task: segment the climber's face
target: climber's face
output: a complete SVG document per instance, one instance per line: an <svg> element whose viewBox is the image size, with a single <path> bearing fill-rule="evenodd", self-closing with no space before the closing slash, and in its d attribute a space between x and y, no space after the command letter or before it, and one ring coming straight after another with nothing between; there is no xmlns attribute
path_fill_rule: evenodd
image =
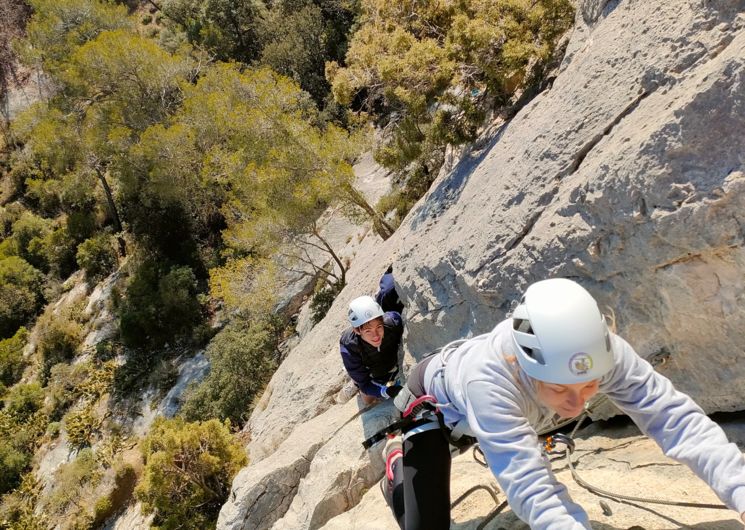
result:
<svg viewBox="0 0 745 530"><path fill-rule="evenodd" d="M381 316L366 323L359 327L354 329L355 333L361 336L364 341L377 348L381 345L384 334L383 318Z"/></svg>
<svg viewBox="0 0 745 530"><path fill-rule="evenodd" d="M591 398L598 392L599 384L599 379L584 383L570 384L562 385L536 381L537 394L540 401L546 406L564 418L571 418L577 416L583 412L585 404Z"/></svg>

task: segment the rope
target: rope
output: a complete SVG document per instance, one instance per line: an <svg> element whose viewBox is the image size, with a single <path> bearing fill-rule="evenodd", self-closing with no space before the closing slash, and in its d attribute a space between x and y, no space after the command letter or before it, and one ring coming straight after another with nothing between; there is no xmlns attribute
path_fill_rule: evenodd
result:
<svg viewBox="0 0 745 530"><path fill-rule="evenodd" d="M564 452L572 477L578 485L596 495L620 502L627 501L666 505L674 506L711 509L730 509L722 504L715 504L697 503L681 501L674 501L661 499L640 497L624 495L609 491L590 484L580 477L575 468L571 456L574 451L574 444L573 437L587 416L586 412L581 417L569 436L559 434L552 437L553 441L562 443L566 445Z"/></svg>

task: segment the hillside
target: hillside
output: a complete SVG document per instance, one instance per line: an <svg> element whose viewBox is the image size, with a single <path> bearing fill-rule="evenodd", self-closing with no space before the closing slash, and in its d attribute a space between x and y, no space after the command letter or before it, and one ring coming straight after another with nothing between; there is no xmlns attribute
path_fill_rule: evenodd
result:
<svg viewBox="0 0 745 530"><path fill-rule="evenodd" d="M458 3L361 0L201 1L8 0L0 14L7 21L0 41L0 529L49 530L169 528L383 530L398 528L380 491L382 443L364 451L361 441L399 417L389 401L366 408L359 397L344 402L339 393L348 380L338 352L351 298L376 292L381 274L392 264L405 322L401 354L404 373L425 354L449 342L488 332L509 313L528 284L548 277L572 278L591 292L616 331L718 423L741 450L745 449L745 274L745 137L745 0L470 0ZM686 467L669 459L613 406L601 399L576 437L574 460L581 478L614 492L686 502L719 503L713 492ZM742 528L734 511L606 500L578 486L564 458L554 455L552 470L599 529ZM453 529L524 529L490 472L468 451L453 460L452 498L477 488L453 509Z"/></svg>

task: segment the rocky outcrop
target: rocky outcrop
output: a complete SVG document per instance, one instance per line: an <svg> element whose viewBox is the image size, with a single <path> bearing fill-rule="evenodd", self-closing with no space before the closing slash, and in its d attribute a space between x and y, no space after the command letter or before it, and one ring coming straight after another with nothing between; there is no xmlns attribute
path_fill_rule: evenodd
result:
<svg viewBox="0 0 745 530"><path fill-rule="evenodd" d="M664 0L641 2L588 0L578 3L577 23L560 70L550 89L538 95L511 120L485 135L452 171L440 177L392 238L383 243L372 238L362 242L348 277L349 283L325 318L288 355L248 423L250 466L236 477L230 499L222 511L217 528L316 528L360 502L363 487L372 488L376 477L366 472L354 475L367 484L341 496L330 486L379 459L380 447L363 454L357 450L362 437L351 428L386 410L358 414L352 405L335 406L332 397L345 380L336 343L344 325L345 305L356 295L374 292L379 276L392 261L400 293L407 304L405 341L408 360L452 340L489 331L504 316L527 284L553 275L573 278L589 289L614 317L619 332L708 411L745 409L745 367L742 363L745 323L745 255L743 248L745 217L745 135L745 2L730 0L668 2ZM303 457L279 501L277 496L249 493L255 485L272 483L279 469L294 462ZM382 523L357 512L356 528L396 528L392 518ZM341 430L309 428L331 418L348 426ZM333 453L345 463L323 466L315 460ZM253 513L271 513L272 518L247 524Z"/></svg>

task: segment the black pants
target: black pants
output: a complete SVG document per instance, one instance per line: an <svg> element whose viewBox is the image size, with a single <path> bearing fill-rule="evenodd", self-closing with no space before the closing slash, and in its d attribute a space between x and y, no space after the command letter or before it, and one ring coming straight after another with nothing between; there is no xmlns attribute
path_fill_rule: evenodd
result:
<svg viewBox="0 0 745 530"><path fill-rule="evenodd" d="M387 487L387 500L401 529L406 530L448 530L450 526L450 486L451 456L449 444L439 427L421 432L403 438L403 458L396 461L393 466L393 480Z"/></svg>

